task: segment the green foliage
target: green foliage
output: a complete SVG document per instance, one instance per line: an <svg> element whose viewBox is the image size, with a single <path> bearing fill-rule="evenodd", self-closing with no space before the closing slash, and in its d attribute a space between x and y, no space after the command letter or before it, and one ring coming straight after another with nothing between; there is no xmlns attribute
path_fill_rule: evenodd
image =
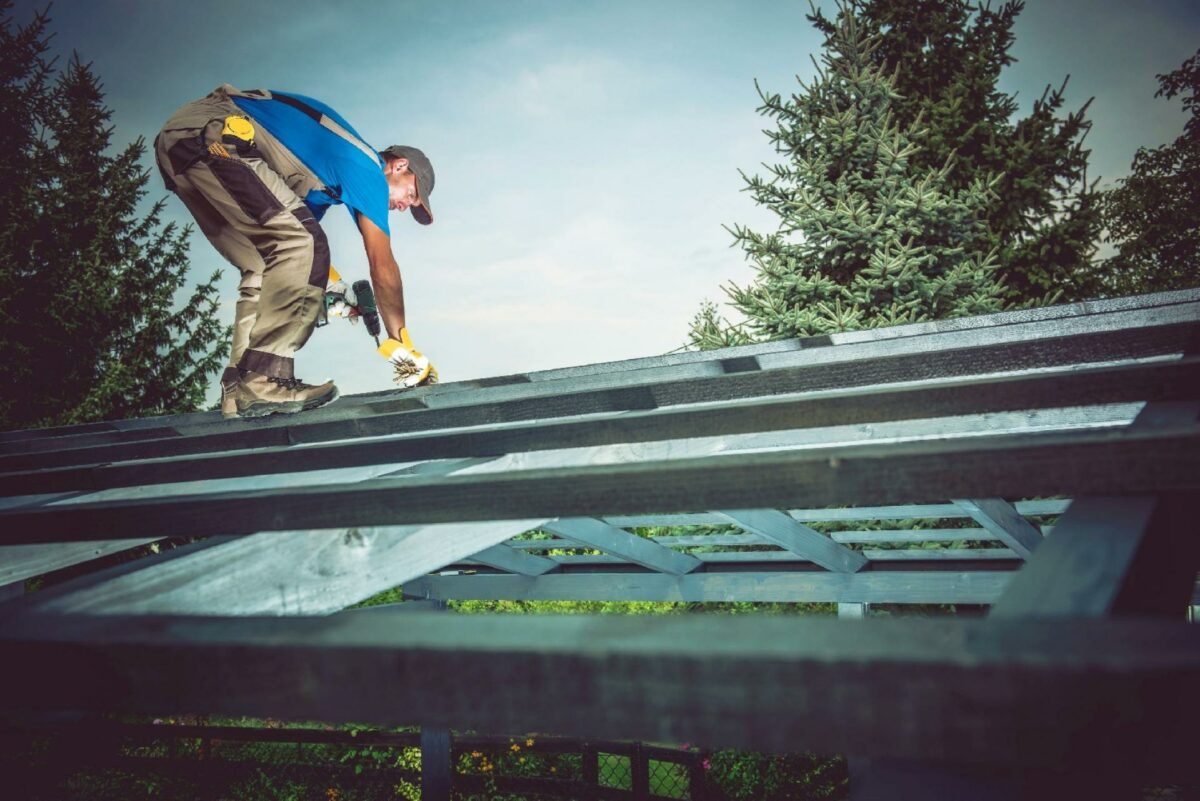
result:
<svg viewBox="0 0 1200 801"><path fill-rule="evenodd" d="M966 190L980 180L992 186L983 213L988 234L974 254L979 259L994 251L1009 305L1038 302L1057 291L1068 301L1095 293L1089 266L1100 231L1099 197L1087 176L1088 151L1082 145L1092 123L1085 118L1090 100L1064 116L1066 80L1056 89L1049 84L1028 115L1020 118L1016 98L997 89L1002 70L1014 61L1009 51L1014 42L1013 25L1024 7L1023 0L994 4L960 0L851 0L851 8L867 34L878 37L878 47L871 52L870 61L895 76L892 110L900 127L923 122L929 132L911 158L914 169L933 171L952 161L945 179L952 190ZM836 36L837 24L817 12L809 18L829 37Z"/></svg>
<svg viewBox="0 0 1200 801"><path fill-rule="evenodd" d="M1112 294L1128 294L1191 287L1200 284L1200 55L1200 50L1175 71L1158 77L1160 87L1155 96L1170 99L1181 96L1184 111L1190 114L1182 133L1173 143L1152 149L1140 148L1135 154L1130 175L1103 196L1103 209L1108 241L1116 246L1117 254L1102 263L1097 278Z"/></svg>
<svg viewBox="0 0 1200 801"><path fill-rule="evenodd" d="M709 777L723 795L733 801L757 801L761 799L787 798L802 801L845 798L848 787L848 774L845 761L837 757L824 757L807 754L779 756L732 750L714 752L710 757Z"/></svg>
<svg viewBox="0 0 1200 801"><path fill-rule="evenodd" d="M10 0L0 0L0 113L5 121L0 139L0 292L0 381L12 389L0 399L0 428L53 425L194 410L201 405L209 379L226 357L228 331L217 322L216 274L175 303L187 283L189 230L161 224L162 200L141 217L136 209L146 194L150 174L138 165L147 148L141 137L114 155L109 153L113 132L98 77L76 54L61 72L46 57L49 20L43 12L22 28L13 24Z"/></svg>
<svg viewBox="0 0 1200 801"><path fill-rule="evenodd" d="M747 177L747 187L757 201L779 216L778 228L767 235L736 225L731 232L758 273L750 287L728 286L731 302L746 318L746 331L736 332L723 326L712 306L703 308L693 323L690 343L702 348L718 347L744 338L757 340L825 334L838 331L984 313L1003 308L1004 288L998 279L985 218L999 177L977 174L965 188L956 187L950 179L957 163L952 155L933 168L919 160L929 144L932 128L919 118L905 122L897 110L900 99L895 71L877 62L882 38L869 36L850 6L839 6L838 24L830 30L816 79L788 98L759 89L762 113L776 124L766 133L786 162L770 167L770 177Z"/></svg>

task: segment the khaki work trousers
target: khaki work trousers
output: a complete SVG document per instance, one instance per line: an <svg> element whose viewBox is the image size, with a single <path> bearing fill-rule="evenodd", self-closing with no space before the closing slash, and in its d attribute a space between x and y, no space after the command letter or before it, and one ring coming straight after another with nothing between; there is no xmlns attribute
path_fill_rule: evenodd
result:
<svg viewBox="0 0 1200 801"><path fill-rule="evenodd" d="M168 187L181 198L212 245L241 272L230 362L221 380L225 385L237 380L239 369L282 378L294 378L294 353L306 343L322 311L330 263L328 241L309 209L254 145L222 134L227 116L242 116L240 111L228 98L211 95L177 110L155 141L156 159Z"/></svg>

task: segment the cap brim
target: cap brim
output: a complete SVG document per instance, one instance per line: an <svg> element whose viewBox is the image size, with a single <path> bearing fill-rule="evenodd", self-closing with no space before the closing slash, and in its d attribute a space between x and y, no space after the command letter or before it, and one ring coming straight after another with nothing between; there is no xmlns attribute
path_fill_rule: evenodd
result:
<svg viewBox="0 0 1200 801"><path fill-rule="evenodd" d="M433 217L431 211L424 205L411 205L410 211L415 220L422 225L430 225L433 221Z"/></svg>

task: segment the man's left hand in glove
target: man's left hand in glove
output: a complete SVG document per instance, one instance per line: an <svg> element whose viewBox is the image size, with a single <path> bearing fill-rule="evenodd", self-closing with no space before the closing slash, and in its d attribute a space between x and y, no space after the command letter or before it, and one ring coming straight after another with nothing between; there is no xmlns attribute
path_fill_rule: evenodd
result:
<svg viewBox="0 0 1200 801"><path fill-rule="evenodd" d="M399 334L400 339L388 338L379 347L379 353L390 361L395 366L395 382L408 388L437 383L437 373L427 357L415 349L406 328L401 328Z"/></svg>

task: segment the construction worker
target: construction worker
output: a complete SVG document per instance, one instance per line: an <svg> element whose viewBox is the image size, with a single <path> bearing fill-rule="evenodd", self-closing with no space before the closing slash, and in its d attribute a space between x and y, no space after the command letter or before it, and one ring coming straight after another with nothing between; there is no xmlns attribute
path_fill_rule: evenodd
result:
<svg viewBox="0 0 1200 801"><path fill-rule="evenodd" d="M436 374L427 358L415 349L406 329L401 275L390 246L388 210L409 211L421 225L433 222L429 200L434 184L434 171L426 155L414 147L393 146L377 153L336 111L309 97L276 91L240 90L225 84L208 95L175 111L155 140L155 154L167 187L181 198L215 248L241 272L230 362L222 376L221 412L227 418L296 412L324 405L338 397L333 381L311 386L295 377L293 356L324 317L330 257L327 239L318 222L330 205L346 204L361 233L380 316L388 337L378 350L395 365L399 379L407 388L430 382Z"/></svg>

